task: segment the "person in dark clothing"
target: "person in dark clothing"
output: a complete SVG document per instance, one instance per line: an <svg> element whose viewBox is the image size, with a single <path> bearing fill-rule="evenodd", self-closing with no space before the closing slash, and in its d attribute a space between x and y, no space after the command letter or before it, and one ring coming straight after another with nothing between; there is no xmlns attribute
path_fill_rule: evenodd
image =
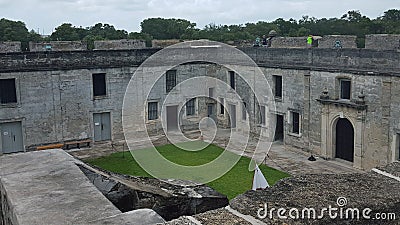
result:
<svg viewBox="0 0 400 225"><path fill-rule="evenodd" d="M262 38L262 44L263 46L267 46L268 45L268 41L267 40L266 35L263 35Z"/></svg>

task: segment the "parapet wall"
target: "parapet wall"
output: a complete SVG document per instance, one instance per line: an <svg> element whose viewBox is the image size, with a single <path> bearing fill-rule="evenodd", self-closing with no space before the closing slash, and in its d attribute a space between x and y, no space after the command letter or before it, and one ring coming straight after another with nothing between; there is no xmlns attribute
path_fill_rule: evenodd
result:
<svg viewBox="0 0 400 225"><path fill-rule="evenodd" d="M21 42L0 42L0 53L17 52L21 52Z"/></svg>
<svg viewBox="0 0 400 225"><path fill-rule="evenodd" d="M48 42L29 42L29 48L31 52L37 52L56 51L80 51L87 50L87 43L82 41L52 41Z"/></svg>
<svg viewBox="0 0 400 225"><path fill-rule="evenodd" d="M152 40L152 47L155 48L164 48L181 42L180 40L176 39L171 39L167 40Z"/></svg>
<svg viewBox="0 0 400 225"><path fill-rule="evenodd" d="M252 58L255 62L264 67L277 68L310 69L328 71L340 71L360 74L361 73L373 75L376 74L393 74L400 75L400 56L399 52L393 51L379 51L367 49L327 49L313 48L309 49L301 48L241 48L241 50ZM145 60L160 49L152 48L145 49L102 51L43 52L31 52L0 54L0 72L34 71L66 69L114 68L138 66ZM240 65L240 61L228 63L231 63ZM167 51L173 51L173 49L164 49ZM186 51L193 51L192 48ZM187 54L191 54L194 52L188 52Z"/></svg>
<svg viewBox="0 0 400 225"><path fill-rule="evenodd" d="M318 48L328 48L332 49L339 48L357 48L356 40L356 36L350 35L327 35L318 40Z"/></svg>
<svg viewBox="0 0 400 225"><path fill-rule="evenodd" d="M307 37L273 37L271 43L271 48L306 48L307 46Z"/></svg>
<svg viewBox="0 0 400 225"><path fill-rule="evenodd" d="M0 54L0 72L35 71L66 69L86 69L103 67L101 68L115 68L127 66L128 67L137 66L141 64L142 62L160 49L156 49L146 48L148 49L124 50L118 50L80 51L73 51L63 52L59 51L39 52L28 52L18 53Z"/></svg>
<svg viewBox="0 0 400 225"><path fill-rule="evenodd" d="M112 50L139 49L147 47L145 41L141 40L131 40L124 39L120 40L116 40L98 41L94 41L94 46L95 50Z"/></svg>
<svg viewBox="0 0 400 225"><path fill-rule="evenodd" d="M365 46L365 48L369 49L380 50L400 50L400 35L388 34L373 34L371 35L366 35Z"/></svg>
<svg viewBox="0 0 400 225"><path fill-rule="evenodd" d="M326 48L330 49L347 48L357 48L356 41L356 36L348 35L328 35L320 37L318 36L314 37L314 41L313 48ZM273 37L271 43L271 48L307 48L307 37Z"/></svg>
<svg viewBox="0 0 400 225"><path fill-rule="evenodd" d="M76 164L79 162L62 150L58 149L1 156L0 161L0 225L35 224L91 224L95 225L112 224L127 224L134 221L138 224L156 224L165 222L159 215L152 210L148 210L132 211L128 213L123 213L109 201L102 194L89 180L81 171Z"/></svg>

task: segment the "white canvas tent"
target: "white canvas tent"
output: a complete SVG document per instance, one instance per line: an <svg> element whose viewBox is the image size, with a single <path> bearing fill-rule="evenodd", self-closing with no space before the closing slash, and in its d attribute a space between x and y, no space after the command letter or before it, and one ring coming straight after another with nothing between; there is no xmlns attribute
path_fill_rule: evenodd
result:
<svg viewBox="0 0 400 225"><path fill-rule="evenodd" d="M264 189L268 187L270 187L265 177L262 172L258 167L256 163L255 167L252 190Z"/></svg>

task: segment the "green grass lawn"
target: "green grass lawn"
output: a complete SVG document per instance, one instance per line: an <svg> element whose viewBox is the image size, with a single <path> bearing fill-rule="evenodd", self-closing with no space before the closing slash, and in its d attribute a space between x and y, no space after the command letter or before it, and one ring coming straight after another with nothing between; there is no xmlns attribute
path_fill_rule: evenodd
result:
<svg viewBox="0 0 400 225"><path fill-rule="evenodd" d="M237 164L228 172L218 179L208 183L208 185L231 199L244 192L251 189L252 185L252 180L254 172L248 170L251 159L245 157L241 157ZM169 160L181 165L192 166L196 166L205 164L217 158L224 150L217 146L211 145L200 151L186 151L178 148L173 145L167 145L163 146L157 147L159 153ZM141 168L129 152L119 152L106 157L86 161L90 164L95 165L107 170L118 173L136 176L151 177L148 173ZM260 168L267 179L269 184L273 185L279 180L290 175L285 173L260 164ZM146 150L137 150L141 152ZM234 154L229 152L228 154L232 154L234 157Z"/></svg>

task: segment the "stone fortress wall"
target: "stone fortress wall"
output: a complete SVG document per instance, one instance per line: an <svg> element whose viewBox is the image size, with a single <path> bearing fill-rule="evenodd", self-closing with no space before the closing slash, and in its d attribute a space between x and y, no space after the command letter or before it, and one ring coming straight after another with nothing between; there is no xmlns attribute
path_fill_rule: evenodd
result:
<svg viewBox="0 0 400 225"><path fill-rule="evenodd" d="M108 40L106 41L94 41L94 49L97 50L114 50L133 49L139 49L147 47L145 41L141 40Z"/></svg>
<svg viewBox="0 0 400 225"><path fill-rule="evenodd" d="M339 118L347 118L354 126L354 158L353 165L358 168L367 169L397 160L399 156L400 130L400 98L396 97L400 95L400 55L397 50L385 51L370 49L355 49L350 47L341 49L317 48L306 49L296 48L245 48L241 49L259 65L272 86L276 76L282 77L282 96L274 100L277 107L274 112L264 105L269 116L283 115L283 141L285 145L299 148L326 158L335 158L335 124ZM0 54L0 79L15 79L17 102L13 104L0 104L0 126L13 122L20 122L22 126L23 144L25 151L39 145L84 139L94 139L96 125L94 114L109 113L111 122L111 142L124 140L121 117L122 102L128 82L141 63L160 49L147 48L145 49L90 51L63 51L11 53ZM197 76L211 76L228 83L229 68L209 63L179 65L175 69L178 82ZM261 127L258 118L259 110L246 87L237 75L236 90L249 104L250 125L254 128ZM100 98L93 95L93 74L105 74L106 94ZM189 127L207 114L205 106L207 99L198 99L196 104L197 112L194 117L184 119L183 124ZM343 78L351 81L351 96L349 101L340 99L340 82ZM152 93L159 102L166 96L164 75L157 83ZM293 132L292 112L300 114L300 132ZM217 113L216 117L221 126L229 126L229 115ZM149 127L156 134L160 133L160 122L152 122ZM241 104L236 106L238 122L241 118ZM220 104L215 102L216 112L220 112ZM228 110L228 102L223 107Z"/></svg>
<svg viewBox="0 0 400 225"><path fill-rule="evenodd" d="M386 34L375 34L373 35L366 35L365 47L369 49L382 50L391 50L395 49L396 50L400 50L400 35Z"/></svg>
<svg viewBox="0 0 400 225"><path fill-rule="evenodd" d="M21 52L21 42L0 42L0 53L17 52Z"/></svg>
<svg viewBox="0 0 400 225"><path fill-rule="evenodd" d="M87 50L87 43L83 41L52 41L48 42L29 42L29 47L30 51L34 52L53 51L80 51Z"/></svg>
<svg viewBox="0 0 400 225"><path fill-rule="evenodd" d="M31 52L50 51L81 51L88 50L87 42L82 41L50 41L46 42L29 42L29 48ZM372 34L365 37L365 49L384 50L400 50L400 35L390 34ZM318 42L318 46L313 46L317 48L357 48L356 41L356 36L352 35L326 35L322 37L316 36L314 40ZM138 49L147 48L144 40L130 40L125 39L121 40L94 41L94 50L121 50ZM272 39L270 48L307 48L307 37L273 37ZM21 52L21 42L0 42L0 53ZM152 48L165 48L183 41L175 39L173 40L152 40Z"/></svg>

